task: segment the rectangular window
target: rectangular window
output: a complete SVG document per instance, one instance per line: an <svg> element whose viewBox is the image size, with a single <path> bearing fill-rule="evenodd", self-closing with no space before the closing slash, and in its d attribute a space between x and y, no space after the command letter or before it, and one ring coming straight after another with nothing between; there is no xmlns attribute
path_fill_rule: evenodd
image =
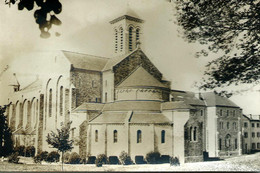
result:
<svg viewBox="0 0 260 173"><path fill-rule="evenodd" d="M255 132L252 132L252 138L256 137L255 136Z"/></svg>
<svg viewBox="0 0 260 173"><path fill-rule="evenodd" d="M244 122L244 127L247 128L248 127L248 123L246 122Z"/></svg>
<svg viewBox="0 0 260 173"><path fill-rule="evenodd" d="M257 148L260 149L260 143L257 143Z"/></svg>
<svg viewBox="0 0 260 173"><path fill-rule="evenodd" d="M220 116L222 116L222 110L220 108Z"/></svg>
<svg viewBox="0 0 260 173"><path fill-rule="evenodd" d="M244 138L248 138L248 133L246 132L244 132Z"/></svg>
<svg viewBox="0 0 260 173"><path fill-rule="evenodd" d="M229 122L227 122L227 129L229 129Z"/></svg>
<svg viewBox="0 0 260 173"><path fill-rule="evenodd" d="M229 110L227 110L227 116L229 116Z"/></svg>
<svg viewBox="0 0 260 173"><path fill-rule="evenodd" d="M255 143L252 143L252 149L256 149Z"/></svg>
<svg viewBox="0 0 260 173"><path fill-rule="evenodd" d="M237 149L237 139L235 139L234 143L235 141L235 149Z"/></svg>
<svg viewBox="0 0 260 173"><path fill-rule="evenodd" d="M235 118L236 113L235 109L234 111L233 109L233 115Z"/></svg>
<svg viewBox="0 0 260 173"><path fill-rule="evenodd" d="M253 124L252 122L252 128L256 127L255 126L254 122Z"/></svg>
<svg viewBox="0 0 260 173"><path fill-rule="evenodd" d="M258 129L260 126L260 124L258 122L257 125Z"/></svg>
<svg viewBox="0 0 260 173"><path fill-rule="evenodd" d="M257 136L259 139L260 136L260 132L257 132Z"/></svg>

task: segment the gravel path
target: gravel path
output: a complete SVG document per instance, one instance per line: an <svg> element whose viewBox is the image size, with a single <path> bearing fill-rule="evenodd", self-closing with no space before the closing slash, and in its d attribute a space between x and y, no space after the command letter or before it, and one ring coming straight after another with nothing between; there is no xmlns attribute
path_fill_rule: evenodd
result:
<svg viewBox="0 0 260 173"><path fill-rule="evenodd" d="M164 171L260 171L260 164L259 160L260 156L260 153L240 156L226 159L221 161L202 162L192 163L186 163L180 166L175 167L168 164L155 164L133 165L124 166L122 165L102 165L104 166L99 168L94 165L67 165L69 164L64 165L64 171L104 171L106 172L111 171L115 171L119 172L124 171L157 171L155 172ZM48 164L45 163L41 164L34 164L31 158L23 158L23 157L19 160L24 164L12 164L5 162L0 162L0 171L61 171L61 165L56 163Z"/></svg>

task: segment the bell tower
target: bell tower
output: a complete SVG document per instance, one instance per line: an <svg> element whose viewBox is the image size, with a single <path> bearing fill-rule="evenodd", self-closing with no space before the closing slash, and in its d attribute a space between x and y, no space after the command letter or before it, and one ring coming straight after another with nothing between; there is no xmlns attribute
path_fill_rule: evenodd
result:
<svg viewBox="0 0 260 173"><path fill-rule="evenodd" d="M119 17L109 22L113 25L114 43L114 54L117 55L122 55L127 54L136 49L139 43L141 43L142 39L142 34L143 30L142 25L145 22L137 16L128 6L127 9L125 13Z"/></svg>

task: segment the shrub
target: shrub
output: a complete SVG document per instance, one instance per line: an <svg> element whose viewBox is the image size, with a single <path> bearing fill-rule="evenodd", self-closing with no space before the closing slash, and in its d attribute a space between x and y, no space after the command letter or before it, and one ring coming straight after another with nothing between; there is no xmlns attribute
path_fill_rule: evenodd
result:
<svg viewBox="0 0 260 173"><path fill-rule="evenodd" d="M173 166L179 166L180 164L178 157L171 157L170 160L170 165Z"/></svg>
<svg viewBox="0 0 260 173"><path fill-rule="evenodd" d="M119 156L120 162L124 165L129 165L133 163L130 156L128 155L129 154L124 151L122 151Z"/></svg>
<svg viewBox="0 0 260 173"><path fill-rule="evenodd" d="M153 151L146 154L146 159L149 164L155 164L160 162L160 153L156 151L154 153Z"/></svg>
<svg viewBox="0 0 260 173"><path fill-rule="evenodd" d="M98 155L95 161L96 166L98 167L102 167L102 165L107 163L107 156L105 154L102 154Z"/></svg>
<svg viewBox="0 0 260 173"><path fill-rule="evenodd" d="M148 162L144 161L144 157L142 156L135 156L135 163L138 164L145 164Z"/></svg>
<svg viewBox="0 0 260 173"><path fill-rule="evenodd" d="M42 151L44 152L39 152L34 158L34 162L36 163L40 163L44 160L45 161L47 161L48 153L47 151Z"/></svg>
<svg viewBox="0 0 260 173"><path fill-rule="evenodd" d="M89 156L87 162L87 164L95 164L96 158L95 156Z"/></svg>
<svg viewBox="0 0 260 173"><path fill-rule="evenodd" d="M66 152L63 157L64 161L64 163L69 163L70 155L70 153Z"/></svg>
<svg viewBox="0 0 260 173"><path fill-rule="evenodd" d="M21 145L22 146L15 147L14 152L18 152L19 157L20 156L24 156L25 154L25 146Z"/></svg>
<svg viewBox="0 0 260 173"><path fill-rule="evenodd" d="M8 157L8 162L13 163L18 163L20 158L18 157L19 153L17 152L13 153Z"/></svg>
<svg viewBox="0 0 260 173"><path fill-rule="evenodd" d="M80 158L79 154L78 154L75 152L71 153L71 154L69 158L69 163L72 164L80 164L80 162L81 158Z"/></svg>
<svg viewBox="0 0 260 173"><path fill-rule="evenodd" d="M109 156L109 164L119 164L119 160L117 156Z"/></svg>
<svg viewBox="0 0 260 173"><path fill-rule="evenodd" d="M29 146L25 148L25 153L24 151L25 157L33 157L35 154L35 147L33 146Z"/></svg>
<svg viewBox="0 0 260 173"><path fill-rule="evenodd" d="M57 151L53 151L49 153L46 159L47 162L59 162L60 155Z"/></svg>
<svg viewBox="0 0 260 173"><path fill-rule="evenodd" d="M86 157L82 156L80 158L80 164L86 164L87 162Z"/></svg>
<svg viewBox="0 0 260 173"><path fill-rule="evenodd" d="M160 163L169 163L170 161L170 156L168 155L161 155Z"/></svg>

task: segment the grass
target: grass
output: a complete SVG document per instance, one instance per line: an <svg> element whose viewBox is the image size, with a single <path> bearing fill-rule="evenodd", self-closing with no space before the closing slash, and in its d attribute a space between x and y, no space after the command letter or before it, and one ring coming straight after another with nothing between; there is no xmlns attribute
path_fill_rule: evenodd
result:
<svg viewBox="0 0 260 173"><path fill-rule="evenodd" d="M180 166L175 167L168 164L154 164L132 165L125 166L123 165L104 165L101 167L97 167L93 164L89 165L85 165L77 164L79 165L64 164L64 171L85 171L98 172L102 171L106 172L115 171L157 171L155 172L164 171L260 171L260 164L259 160L260 156L260 152L256 154L248 155L237 156L239 157L228 158L224 160L218 161L204 162L190 163L186 163ZM55 171L53 172L61 171L61 167L60 163L54 163L50 164L50 163L37 164L33 163L32 158L27 158L21 157L20 162L23 162L19 164L10 163L6 162L0 162L0 170L3 171Z"/></svg>

